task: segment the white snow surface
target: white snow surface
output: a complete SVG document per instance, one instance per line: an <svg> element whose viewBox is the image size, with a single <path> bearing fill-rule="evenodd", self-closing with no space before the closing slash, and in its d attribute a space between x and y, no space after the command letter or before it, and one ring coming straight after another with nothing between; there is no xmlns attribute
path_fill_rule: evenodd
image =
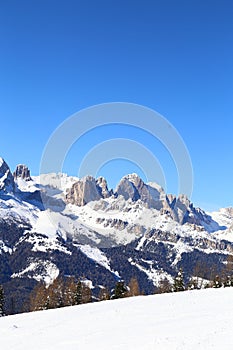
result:
<svg viewBox="0 0 233 350"><path fill-rule="evenodd" d="M32 180L27 181L19 177L20 178L15 179L15 181L20 191L25 192L33 192L37 190L38 190L38 188L36 182Z"/></svg>
<svg viewBox="0 0 233 350"><path fill-rule="evenodd" d="M110 266L110 264L108 258L104 255L105 254L96 247L92 247L88 245L78 245L79 249L87 256L91 259L97 262L101 265L107 269L111 271Z"/></svg>
<svg viewBox="0 0 233 350"><path fill-rule="evenodd" d="M27 277L32 278L40 282L41 281L45 282L46 286L48 286L58 277L59 273L59 269L50 261L45 261L39 260L35 262L31 262L27 268L17 273L12 274L10 278L19 278L27 276ZM43 269L43 273L38 273L34 272L39 266L40 270ZM28 276L28 272L32 272L32 276Z"/></svg>
<svg viewBox="0 0 233 350"><path fill-rule="evenodd" d="M231 207L227 208L222 208L218 210L220 211L211 212L213 213L208 213L215 221L219 223L219 225L227 227L227 228L232 225L233 221L233 208Z"/></svg>
<svg viewBox="0 0 233 350"><path fill-rule="evenodd" d="M97 263L105 268L116 275L118 277L119 277L119 273L117 271L113 271L110 266L110 263L108 259L104 253L99 249L96 247L92 247L88 245L77 245L82 252L88 257L93 260L97 262Z"/></svg>
<svg viewBox="0 0 233 350"><path fill-rule="evenodd" d="M59 191L64 192L69 188L73 185L72 184L79 180L79 178L78 177L70 176L64 173L57 173L59 174L53 173L50 173L46 174L41 174L40 176L36 176L32 177L35 183L39 184L43 187L44 185L46 188L47 193L51 195L51 194L55 193L52 191ZM49 192L49 189L51 189L51 192Z"/></svg>
<svg viewBox="0 0 233 350"><path fill-rule="evenodd" d="M12 249L6 245L5 244L1 239L0 241L0 254L1 252L1 251L11 254L12 253Z"/></svg>
<svg viewBox="0 0 233 350"><path fill-rule="evenodd" d="M153 283L155 287L156 285L158 288L161 282L162 281L166 279L171 283L173 283L173 279L171 275L161 269L156 269L152 267L153 262L151 261L147 261L142 259L144 263L148 264L147 265L147 268L146 268L142 266L138 263L133 261L132 257L127 260L132 264L130 265L136 266L139 270L144 272Z"/></svg>
<svg viewBox="0 0 233 350"><path fill-rule="evenodd" d="M108 301L46 311L40 311L4 317L0 318L0 330L1 348L5 350L55 350L88 350L96 349L107 350L142 350L168 350L172 349L183 350L201 350L218 349L231 350L233 345L233 334L232 330L233 318L232 287L223 289L213 289L147 296L133 297L120 300Z"/></svg>
<svg viewBox="0 0 233 350"><path fill-rule="evenodd" d="M219 211L211 213L212 218L216 221L221 225L227 229L223 230L222 230L215 232L215 236L220 239L229 240L227 241L233 242L233 208L231 207L227 208L221 208Z"/></svg>

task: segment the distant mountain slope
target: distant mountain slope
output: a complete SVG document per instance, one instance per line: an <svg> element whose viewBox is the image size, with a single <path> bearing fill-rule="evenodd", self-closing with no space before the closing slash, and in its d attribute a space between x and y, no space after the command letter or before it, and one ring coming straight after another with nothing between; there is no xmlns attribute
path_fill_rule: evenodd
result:
<svg viewBox="0 0 233 350"><path fill-rule="evenodd" d="M197 273L197 265L203 266L202 277L207 279L225 269L228 256L233 254L233 209L222 209L219 213L208 214L193 205L185 196L167 195L161 187L154 183L145 184L135 173L123 176L115 191L109 189L106 181L103 177L96 179L90 176L80 179L62 174L47 174L36 177L32 176L26 165L18 165L13 175L5 161L1 158L0 163L0 281L4 286L7 296L6 306L9 313L22 311L26 300L31 290L39 280L49 284L59 275L82 276L92 281L94 294L98 296L99 286L106 285L110 290L120 277L128 283L131 277L137 277L141 290L151 294L164 278L172 281L179 268L183 268L186 282Z"/></svg>
<svg viewBox="0 0 233 350"><path fill-rule="evenodd" d="M111 349L119 350L132 349L137 350L142 349L149 350L182 349L189 350L198 349L202 350L211 349L218 349L231 350L233 342L233 334L232 330L233 318L232 287L223 289L212 289L200 291L193 291L150 296L126 298L121 300L107 301L96 303L45 311L39 311L26 314L17 315L0 318L0 331L1 347L5 350L15 349L20 350L53 350L100 349L104 350Z"/></svg>

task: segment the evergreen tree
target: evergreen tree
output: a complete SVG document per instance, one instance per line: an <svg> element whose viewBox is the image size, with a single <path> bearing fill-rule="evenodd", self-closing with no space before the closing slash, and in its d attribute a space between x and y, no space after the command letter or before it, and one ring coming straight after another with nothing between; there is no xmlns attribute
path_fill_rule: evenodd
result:
<svg viewBox="0 0 233 350"><path fill-rule="evenodd" d="M229 275L228 274L225 278L224 283L224 287L232 287L233 285L233 277Z"/></svg>
<svg viewBox="0 0 233 350"><path fill-rule="evenodd" d="M82 304L82 283L79 279L76 286L76 290L74 298L75 300L75 305L79 305Z"/></svg>
<svg viewBox="0 0 233 350"><path fill-rule="evenodd" d="M198 278L196 277L192 277L189 281L187 288L189 290L200 289L198 283Z"/></svg>
<svg viewBox="0 0 233 350"><path fill-rule="evenodd" d="M42 308L43 310L47 310L51 309L50 297L48 294L46 297L45 295L45 300L43 305Z"/></svg>
<svg viewBox="0 0 233 350"><path fill-rule="evenodd" d="M219 275L216 275L213 282L213 288L220 288L222 286L221 279Z"/></svg>
<svg viewBox="0 0 233 350"><path fill-rule="evenodd" d="M111 299L115 299L122 298L126 297L128 292L127 288L124 283L124 281L118 281L116 284L113 294L111 297Z"/></svg>
<svg viewBox="0 0 233 350"><path fill-rule="evenodd" d="M172 285L169 280L165 277L165 278L161 280L158 287L155 292L158 294L167 293L173 292L172 291Z"/></svg>
<svg viewBox="0 0 233 350"><path fill-rule="evenodd" d="M0 284L0 317L4 316L4 293L3 288Z"/></svg>
<svg viewBox="0 0 233 350"><path fill-rule="evenodd" d="M174 284L173 288L174 292L184 291L185 289L183 277L183 272L181 268L180 269L176 277L175 276Z"/></svg>

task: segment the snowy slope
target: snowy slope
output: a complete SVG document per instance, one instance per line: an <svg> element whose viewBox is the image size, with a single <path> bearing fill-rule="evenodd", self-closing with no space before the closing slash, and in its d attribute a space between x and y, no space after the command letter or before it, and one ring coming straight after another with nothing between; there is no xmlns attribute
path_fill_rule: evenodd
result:
<svg viewBox="0 0 233 350"><path fill-rule="evenodd" d="M130 298L120 300L108 301L60 309L36 312L5 317L0 319L0 330L1 348L5 350L45 350L70 350L89 349L114 350L118 349L125 350L168 350L173 349L182 350L202 350L217 349L230 350L233 346L233 334L232 330L233 318L232 288L215 290L215 289Z"/></svg>
<svg viewBox="0 0 233 350"><path fill-rule="evenodd" d="M121 196L116 197L113 195L107 198L91 202L83 206L79 206L66 203L66 194L68 189L79 179L62 173L56 174L44 174L39 177L30 177L30 181L25 180L20 177L14 180L17 186L16 197L12 196L7 200L0 198L0 217L6 218L6 216L20 217L25 221L30 223L32 227L31 232L35 232L46 235L53 240L58 236L66 240L68 236L72 236L83 244L91 243L100 247L127 244L144 235L147 230L156 229L185 237L200 237L205 238L210 237L209 232L216 232L216 237L233 241L233 235L227 231L225 232L224 228L228 229L233 222L233 213L226 209L219 212L210 214L215 221L208 223L203 222L202 226L195 225L187 223L183 225L171 218L169 214L164 213L154 208L147 208L141 200L134 201L130 198L127 200ZM45 193L49 204L47 210L43 211L33 199L28 202L27 195L31 193L35 193L39 190ZM131 179L132 175L135 181L142 181L139 177L134 174L124 177ZM158 189L158 185L154 184L150 184L152 189ZM222 226L222 230L218 232L218 224ZM227 234L224 238L223 231ZM160 195L162 190L159 188Z"/></svg>
<svg viewBox="0 0 233 350"><path fill-rule="evenodd" d="M215 234L215 236L219 239L223 239L233 242L233 208L231 207L227 208L221 208L219 211L211 213L212 218L225 228L224 230L217 231Z"/></svg>
<svg viewBox="0 0 233 350"><path fill-rule="evenodd" d="M195 208L185 196L166 195L158 185L152 184L147 185L135 174L124 176L118 187L121 194L107 190L106 180L89 177L81 179L63 174L48 174L37 177L31 176L27 166L17 167L17 171L12 175L7 164L0 161L0 172L4 187L0 193L0 253L4 265L9 261L8 277L17 280L25 278L36 280L44 280L48 285L60 273L69 273L84 274L76 266L82 266L89 278L93 276L95 264L103 272L99 275L111 274L114 279L118 276L125 279L130 278L130 274L136 274L143 284L141 289L151 291L153 286L158 286L160 280L165 277L171 280L179 267L187 268L187 278L191 277L190 261L207 260L219 270L224 267L228 255L233 255L233 209L224 209L208 215L199 208ZM84 197L87 201L85 205L79 205ZM96 280L95 287L104 283ZM93 189L98 199L93 200ZM79 185L70 190L79 180ZM18 263L12 266L15 259ZM9 187L15 191L8 191ZM85 196L81 193L85 190ZM67 195L69 191L69 202Z"/></svg>
<svg viewBox="0 0 233 350"><path fill-rule="evenodd" d="M233 222L233 208L231 207L227 208L222 208L218 210L220 211L214 211L216 212L209 213L212 217L215 220L222 226L229 227Z"/></svg>

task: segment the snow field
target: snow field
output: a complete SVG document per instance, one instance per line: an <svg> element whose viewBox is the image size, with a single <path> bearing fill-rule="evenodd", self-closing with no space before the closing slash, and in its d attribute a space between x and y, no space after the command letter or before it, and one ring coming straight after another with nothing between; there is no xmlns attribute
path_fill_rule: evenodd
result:
<svg viewBox="0 0 233 350"><path fill-rule="evenodd" d="M75 350L98 349L105 350L109 349L134 350L166 350L171 349L184 350L202 350L215 349L230 350L233 346L233 334L232 330L233 318L233 288L213 289L128 298L120 300L108 301L46 311L42 311L5 317L0 319L0 329L1 349L8 350L46 350Z"/></svg>

